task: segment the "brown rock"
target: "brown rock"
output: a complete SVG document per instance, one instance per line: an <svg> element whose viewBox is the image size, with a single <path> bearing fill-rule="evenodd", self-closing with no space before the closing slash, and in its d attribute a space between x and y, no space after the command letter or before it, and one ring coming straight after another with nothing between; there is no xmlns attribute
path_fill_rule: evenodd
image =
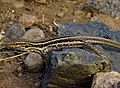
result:
<svg viewBox="0 0 120 88"><path fill-rule="evenodd" d="M87 18L90 18L92 15L92 13L88 12L86 15Z"/></svg>
<svg viewBox="0 0 120 88"><path fill-rule="evenodd" d="M46 4L46 1L48 0L34 0L37 2L41 4Z"/></svg>
<svg viewBox="0 0 120 88"><path fill-rule="evenodd" d="M39 87L40 86L40 82L36 82L35 85L35 87Z"/></svg>
<svg viewBox="0 0 120 88"><path fill-rule="evenodd" d="M45 38L45 36L42 30L38 28L34 28L29 30L28 30L23 37L23 39L26 39L32 42L38 42Z"/></svg>
<svg viewBox="0 0 120 88"><path fill-rule="evenodd" d="M22 8L23 7L25 2L23 1L25 0L15 0L13 3L13 5L17 8Z"/></svg>
<svg viewBox="0 0 120 88"><path fill-rule="evenodd" d="M75 10L73 13L74 16L79 16L83 14L83 12L79 10Z"/></svg>
<svg viewBox="0 0 120 88"><path fill-rule="evenodd" d="M36 16L25 14L23 14L19 19L20 22L24 24L25 27L29 27L33 25L38 23L38 18Z"/></svg>
<svg viewBox="0 0 120 88"><path fill-rule="evenodd" d="M96 74L93 79L92 87L90 88L120 88L120 73L112 71L113 72L102 73L104 72L98 73Z"/></svg>
<svg viewBox="0 0 120 88"><path fill-rule="evenodd" d="M1 0L1 2L3 2L12 3L14 7L15 6L17 8L22 8L24 5L24 0Z"/></svg>
<svg viewBox="0 0 120 88"><path fill-rule="evenodd" d="M0 35L0 40L4 37L1 33Z"/></svg>
<svg viewBox="0 0 120 88"><path fill-rule="evenodd" d="M64 15L64 13L60 12L61 13L57 13L56 16L60 18L62 18Z"/></svg>

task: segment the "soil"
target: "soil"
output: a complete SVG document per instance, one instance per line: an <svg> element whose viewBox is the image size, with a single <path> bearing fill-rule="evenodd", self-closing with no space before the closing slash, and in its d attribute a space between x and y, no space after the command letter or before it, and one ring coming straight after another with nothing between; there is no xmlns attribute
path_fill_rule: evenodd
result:
<svg viewBox="0 0 120 88"><path fill-rule="evenodd" d="M36 2L32 0L25 0L27 1L19 0L1 0L0 3L0 29L1 33L4 33L11 24L17 21L21 15L25 13L28 14L33 15L38 17L39 21L35 26L41 27L41 24L45 23L44 24L48 27L52 26L53 30L49 30L49 28L44 29L46 37L52 35L52 37L56 36L56 29L54 24L53 23L54 20L57 24L72 23L86 23L92 20L98 20L103 22L114 30L116 30L120 29L120 19L116 19L111 17L111 16L101 13L99 13L96 11L90 12L92 11L83 10L83 7L87 0L48 0L46 3L42 4ZM21 58L17 58L17 60L13 60L9 62L1 62L0 65L0 88L36 88L40 85L38 77L39 75L38 73L34 73L24 72L24 74L21 67L22 61L22 59ZM44 17L44 23L43 20L43 15ZM20 3L15 3L18 1Z"/></svg>

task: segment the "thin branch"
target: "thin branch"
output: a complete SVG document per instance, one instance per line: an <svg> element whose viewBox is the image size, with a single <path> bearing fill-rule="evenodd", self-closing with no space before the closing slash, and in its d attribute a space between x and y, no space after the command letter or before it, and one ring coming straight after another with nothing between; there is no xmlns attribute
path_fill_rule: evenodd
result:
<svg viewBox="0 0 120 88"><path fill-rule="evenodd" d="M59 27L59 23L58 25L54 20L53 23L53 24L58 27Z"/></svg>

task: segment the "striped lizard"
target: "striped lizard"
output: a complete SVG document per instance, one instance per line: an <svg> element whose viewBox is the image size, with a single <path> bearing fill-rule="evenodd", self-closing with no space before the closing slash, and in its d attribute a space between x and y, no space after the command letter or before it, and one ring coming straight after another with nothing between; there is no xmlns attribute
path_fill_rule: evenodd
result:
<svg viewBox="0 0 120 88"><path fill-rule="evenodd" d="M16 50L22 51L25 53L18 55L12 57L15 57L20 56L26 54L30 52L45 53L53 50L57 50L65 48L75 48L73 47L87 48L93 51L100 56L104 56L99 50L92 46L91 48L91 45L104 45L117 48L120 49L120 43L118 42L117 42L107 39L99 37L83 36L75 36L73 37L66 37L56 38L40 42L26 42L28 41L24 42L20 41L21 42L13 42L0 44L0 49L4 49L4 48ZM0 61L3 60L10 59L8 58L4 59L0 59ZM11 56L10 58L12 58Z"/></svg>

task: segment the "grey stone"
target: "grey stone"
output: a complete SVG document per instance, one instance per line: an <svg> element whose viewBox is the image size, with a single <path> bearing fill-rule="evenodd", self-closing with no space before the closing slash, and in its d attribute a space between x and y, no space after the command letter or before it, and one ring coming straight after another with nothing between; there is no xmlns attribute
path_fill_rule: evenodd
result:
<svg viewBox="0 0 120 88"><path fill-rule="evenodd" d="M58 29L58 35L59 37L66 36L96 36L100 37L105 35L106 32L106 34L112 29L103 23L98 22L94 21L96 22L90 22L85 24L81 24L69 23L64 24L59 26Z"/></svg>
<svg viewBox="0 0 120 88"><path fill-rule="evenodd" d="M14 23L10 28L8 28L5 34L6 41L10 41L15 39L15 40L20 38L24 35L25 31L25 29L23 25L18 22Z"/></svg>
<svg viewBox="0 0 120 88"><path fill-rule="evenodd" d="M120 88L120 73L112 71L113 72L109 72L103 73L104 72L98 73L94 76L93 81L91 88Z"/></svg>
<svg viewBox="0 0 120 88"><path fill-rule="evenodd" d="M33 42L38 42L45 38L45 36L42 30L38 28L33 28L29 30L28 30L23 37L23 39L26 39Z"/></svg>
<svg viewBox="0 0 120 88"><path fill-rule="evenodd" d="M41 56L39 55L41 54L34 53L30 52L32 53L28 53L30 54L25 58L24 63L27 69L32 72L32 71L35 72L40 71L42 68L43 60Z"/></svg>
<svg viewBox="0 0 120 88"><path fill-rule="evenodd" d="M87 10L94 9L95 9L99 11L100 12L102 12L110 15L116 18L120 18L120 0L88 0L88 1L85 6L85 8L89 9Z"/></svg>
<svg viewBox="0 0 120 88"><path fill-rule="evenodd" d="M116 31L112 31L110 27L109 27L105 24L100 22L94 21L95 22L91 22L84 24L79 24L71 23L63 24L58 27L58 35L59 37L68 36L88 36L99 37L106 38L116 41L120 42L120 30Z"/></svg>
<svg viewBox="0 0 120 88"><path fill-rule="evenodd" d="M72 49L65 49L61 51L51 51L53 52L49 53L51 62L53 66L55 66L53 70L52 71L52 76L53 76L51 81L47 84L57 86L57 88L61 87L62 88L66 87L67 88L77 88L81 87L88 88L89 85L90 87L90 81L89 81L92 75L98 72L105 71L110 71L110 67L106 61L101 57L95 54L85 50L81 49L74 48ZM84 78L88 78L87 80Z"/></svg>

